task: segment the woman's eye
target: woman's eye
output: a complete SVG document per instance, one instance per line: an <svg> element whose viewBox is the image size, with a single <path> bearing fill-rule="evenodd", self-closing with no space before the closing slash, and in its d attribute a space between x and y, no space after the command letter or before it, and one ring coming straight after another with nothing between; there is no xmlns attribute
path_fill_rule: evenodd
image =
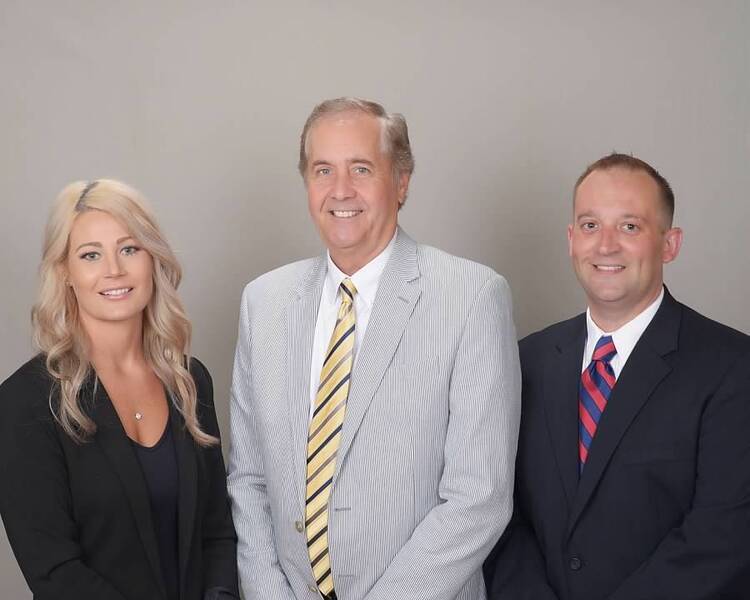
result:
<svg viewBox="0 0 750 600"><path fill-rule="evenodd" d="M89 261L97 260L100 256L99 252L93 251L83 253L80 257L81 259Z"/></svg>
<svg viewBox="0 0 750 600"><path fill-rule="evenodd" d="M137 253L137 252L141 249L135 246L125 246L127 247L123 247L121 251L123 255L129 256Z"/></svg>

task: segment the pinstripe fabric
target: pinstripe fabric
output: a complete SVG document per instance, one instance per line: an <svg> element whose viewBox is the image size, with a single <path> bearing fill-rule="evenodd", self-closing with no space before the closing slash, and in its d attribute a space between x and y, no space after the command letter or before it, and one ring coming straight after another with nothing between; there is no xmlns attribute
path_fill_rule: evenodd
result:
<svg viewBox="0 0 750 600"><path fill-rule="evenodd" d="M316 584L323 595L330 595L334 590L328 543L328 504L344 418L350 383L353 359L356 322L353 302L357 291L352 281L347 278L342 281L339 290L341 301L336 321L323 363L310 426L307 447L305 526L309 556Z"/></svg>
<svg viewBox="0 0 750 600"><path fill-rule="evenodd" d="M391 257L382 275L372 313L353 372L329 503L329 548L337 596L343 600L413 598L424 600L485 600L481 564L510 518L514 462L520 412L520 376L508 285L489 268L416 243L400 230ZM324 256L283 267L252 282L244 291L232 387L230 460L228 484L239 541L238 558L244 597L274 600L317 600L304 530L306 444L309 422L309 372L316 314L325 274Z"/></svg>

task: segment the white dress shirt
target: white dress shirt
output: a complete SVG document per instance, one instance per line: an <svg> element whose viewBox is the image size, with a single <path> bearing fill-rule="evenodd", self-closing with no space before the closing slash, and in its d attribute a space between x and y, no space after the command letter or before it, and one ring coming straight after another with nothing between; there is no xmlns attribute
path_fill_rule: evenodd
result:
<svg viewBox="0 0 750 600"><path fill-rule="evenodd" d="M329 252L327 259L327 271L323 287L317 318L312 352L310 381L311 419L314 406L325 354L332 335L341 301L339 290L341 282L349 276L357 290L354 300L354 306L356 322L354 344L354 364L356 364L359 349L367 327L382 273L393 249L396 237L395 232L393 238L380 254L352 275L348 276L339 269L332 260Z"/></svg>
<svg viewBox="0 0 750 600"><path fill-rule="evenodd" d="M661 291L657 299L644 310L630 321L613 332L603 332L592 319L589 308L587 308L586 318L587 322L587 340L583 355L582 372L587 368L591 361L597 343L601 336L608 335L612 337L617 352L610 362L616 379L618 378L636 344L656 313L664 297L664 287Z"/></svg>

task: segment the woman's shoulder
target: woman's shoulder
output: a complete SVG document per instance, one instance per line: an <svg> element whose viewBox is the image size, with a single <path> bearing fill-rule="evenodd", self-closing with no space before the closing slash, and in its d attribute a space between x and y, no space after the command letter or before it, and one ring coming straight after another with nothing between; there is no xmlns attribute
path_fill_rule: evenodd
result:
<svg viewBox="0 0 750 600"><path fill-rule="evenodd" d="M203 429L209 434L218 436L218 427L214 403L213 392L213 384L211 376L207 368L204 363L194 356L190 356L190 362L189 369L195 383L197 396L196 401L196 415Z"/></svg>
<svg viewBox="0 0 750 600"><path fill-rule="evenodd" d="M51 390L55 381L47 369L44 354L38 354L20 367L0 385L0 409L7 415L21 412L25 413L42 411L44 413L49 413L49 399Z"/></svg>
<svg viewBox="0 0 750 600"><path fill-rule="evenodd" d="M205 394L206 390L212 391L213 384L211 375L204 363L195 356L190 356L189 371L194 381L199 393Z"/></svg>

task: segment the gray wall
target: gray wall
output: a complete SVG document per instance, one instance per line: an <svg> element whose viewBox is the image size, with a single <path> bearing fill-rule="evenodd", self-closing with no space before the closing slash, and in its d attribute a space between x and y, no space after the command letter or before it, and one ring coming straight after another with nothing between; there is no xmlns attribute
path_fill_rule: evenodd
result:
<svg viewBox="0 0 750 600"><path fill-rule="evenodd" d="M747 225L750 221L750 132L748 110L750 103L750 3L745 1L515 2L268 2L38 2L3 0L0 9L0 196L2 206L0 268L0 380L32 354L28 315L35 291L41 234L49 204L68 180L113 176L131 183L149 196L187 272L182 292L195 326L194 350L211 368L224 432L239 295L244 283L270 268L319 251L319 241L308 219L303 187L295 169L299 130L313 104L326 97L356 95L377 99L408 118L418 166L401 223L418 240L489 264L510 279L520 335L580 311L585 304L568 263L565 235L572 183L587 163L613 149L635 153L656 165L673 184L678 199L677 221L686 231L682 255L666 272L673 293L702 312L745 331L750 331ZM0 528L0 598L30 599Z"/></svg>

